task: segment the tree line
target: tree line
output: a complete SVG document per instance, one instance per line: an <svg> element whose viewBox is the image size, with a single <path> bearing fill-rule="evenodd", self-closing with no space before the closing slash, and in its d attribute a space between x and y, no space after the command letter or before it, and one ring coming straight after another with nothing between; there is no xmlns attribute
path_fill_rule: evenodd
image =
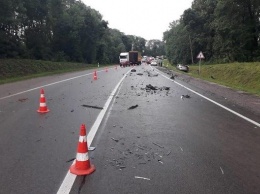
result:
<svg viewBox="0 0 260 194"><path fill-rule="evenodd" d="M107 64L112 63L118 63L118 57L120 52L130 51L132 48L139 51L144 55L151 55L155 56L164 54L164 44L159 40L150 40L148 41L143 38L132 35L126 35L118 30L109 28L108 22L103 20L101 14L97 11L86 5L80 1L73 0L0 0L0 58L23 58L41 60L82 62L90 64L93 63Z"/></svg>
<svg viewBox="0 0 260 194"><path fill-rule="evenodd" d="M191 64L197 61L196 57L201 50L203 52L207 61L212 63L235 62L233 61L243 62L260 61L260 0L194 0L190 9L185 10L183 14L179 20L173 21L170 25L170 29L164 32L164 38L167 56L172 63L180 63Z"/></svg>

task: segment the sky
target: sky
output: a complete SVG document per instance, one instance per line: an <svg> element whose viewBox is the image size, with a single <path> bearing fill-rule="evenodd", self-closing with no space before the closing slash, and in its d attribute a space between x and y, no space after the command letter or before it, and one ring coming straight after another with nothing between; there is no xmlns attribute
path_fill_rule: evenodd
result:
<svg viewBox="0 0 260 194"><path fill-rule="evenodd" d="M163 36L163 32L167 31L169 29L169 25L172 21L179 20L181 16L185 10L191 7L193 0L132 0L82 0L82 2L99 12L103 16L103 20L108 21L108 27L110 28L117 29L127 35L133 35L141 37L147 40L156 39L162 40Z"/></svg>

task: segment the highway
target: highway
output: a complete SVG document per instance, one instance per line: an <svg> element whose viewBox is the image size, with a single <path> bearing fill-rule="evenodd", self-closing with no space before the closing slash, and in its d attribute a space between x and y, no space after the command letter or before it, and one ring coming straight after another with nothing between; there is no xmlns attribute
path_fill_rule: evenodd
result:
<svg viewBox="0 0 260 194"><path fill-rule="evenodd" d="M97 68L97 80L93 80L93 70L84 71L39 78L8 84L0 85L0 167L1 171L0 180L0 193L18 194L23 193L41 194L60 193L92 193L96 194L111 193L145 193L149 194L162 193L260 193L260 117L252 114L247 110L235 108L227 102L223 103L217 96L212 97L194 86L176 79L170 79L170 76L147 65L135 66L137 67L116 68L112 66L107 71L103 68ZM96 149L89 151L90 161L97 169L89 176L77 176L70 173L69 169L76 156L80 128L82 124L86 124L88 135L88 145ZM44 114L38 113L40 94L40 89L44 89L47 107L51 111ZM137 72L130 72L133 68Z"/></svg>

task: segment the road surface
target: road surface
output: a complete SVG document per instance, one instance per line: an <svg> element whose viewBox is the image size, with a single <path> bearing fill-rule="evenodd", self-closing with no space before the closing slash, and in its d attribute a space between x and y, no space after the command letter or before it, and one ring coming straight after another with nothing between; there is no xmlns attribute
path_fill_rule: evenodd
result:
<svg viewBox="0 0 260 194"><path fill-rule="evenodd" d="M170 76L145 65L134 67L137 72L130 72L131 68L110 68L107 73L104 69L97 69L98 80L93 80L93 70L34 79L0 86L0 145L1 161L0 193L132 193L260 193L260 122L258 117L245 109L235 108L227 102L223 103L218 96L212 96L199 89L180 80L171 80ZM80 127L82 123L86 124L89 134L96 128L96 132L88 136L89 146L95 147L95 151L89 151L91 163L96 167L96 171L88 176L75 176L67 172L76 155ZM41 88L44 88L49 113L43 114L37 113Z"/></svg>

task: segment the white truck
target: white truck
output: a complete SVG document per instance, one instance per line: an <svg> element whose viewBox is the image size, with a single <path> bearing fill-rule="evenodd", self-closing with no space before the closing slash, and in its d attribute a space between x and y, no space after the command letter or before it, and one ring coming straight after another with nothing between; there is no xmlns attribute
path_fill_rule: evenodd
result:
<svg viewBox="0 0 260 194"><path fill-rule="evenodd" d="M127 52L124 52L120 53L119 58L120 66L127 67L125 66L134 65L140 65L141 63L141 53L137 51L131 51Z"/></svg>

